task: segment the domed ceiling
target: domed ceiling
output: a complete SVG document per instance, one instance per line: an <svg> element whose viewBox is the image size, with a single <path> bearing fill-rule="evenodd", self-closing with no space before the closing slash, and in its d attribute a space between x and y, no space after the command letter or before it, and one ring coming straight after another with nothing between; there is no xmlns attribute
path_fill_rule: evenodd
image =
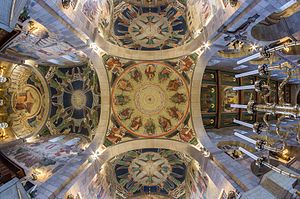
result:
<svg viewBox="0 0 300 199"><path fill-rule="evenodd" d="M168 65L161 63L148 62L143 62L127 68L117 79L113 87L112 93L113 101L112 105L114 114L121 125L129 132L141 137L160 137L174 131L181 123L185 119L189 109L189 91L186 81L178 72ZM156 125L157 121L159 125Z"/></svg>
<svg viewBox="0 0 300 199"><path fill-rule="evenodd" d="M199 164L189 156L179 152L165 149L151 148L129 151L127 153L121 154L107 162L103 168L101 173L97 175L89 187L98 198L137 198L166 199L197 198L206 198L206 192L208 188L208 177L199 168ZM110 190L106 190L108 186Z"/></svg>
<svg viewBox="0 0 300 199"><path fill-rule="evenodd" d="M98 77L90 64L86 64L72 67L44 66L39 66L33 67L13 64L1 69L3 75L9 77L7 82L0 84L2 95L0 99L0 113L1 121L9 123L7 128L1 128L0 134L1 142L7 142L22 138L27 140L2 151L12 160L22 166L28 176L35 175L37 183L44 182L67 163L67 161L76 156L88 146L96 133L94 130L98 125L100 118L100 87Z"/></svg>
<svg viewBox="0 0 300 199"><path fill-rule="evenodd" d="M193 144L199 144L192 126L190 111L190 82L197 58L197 54L193 55L168 61L148 62L138 62L118 58L107 55L103 56L104 63L108 71L111 87L112 112L110 125L106 137L105 145L109 146L119 142L139 138L165 138L174 139Z"/></svg>
<svg viewBox="0 0 300 199"><path fill-rule="evenodd" d="M50 67L46 75L46 80L50 86L51 94L51 104L52 102L50 117L46 124L48 128L53 134L70 133L75 133L85 135L91 139L95 133L91 131L98 125L100 114L100 88L98 78L95 72L90 65L83 65L81 66L64 68Z"/></svg>
<svg viewBox="0 0 300 199"><path fill-rule="evenodd" d="M9 77L7 82L1 84L1 91L2 95L1 100L1 116L2 122L7 122L8 126L3 134L5 139L9 139L8 140L27 136L39 131L42 128L46 121L49 110L49 92L47 85L41 74L37 70L33 70L28 67L20 65L11 65L6 67L2 67L1 70L3 75L7 75Z"/></svg>
<svg viewBox="0 0 300 199"><path fill-rule="evenodd" d="M6 122L8 126L1 134L2 140L8 141L20 138L25 138L30 135L36 134L43 135L65 134L74 133L84 135L87 139L91 140L96 132L92 131L97 127L100 117L100 87L98 78L95 72L88 64L79 66L63 68L59 67L39 66L35 68L27 66L11 64L0 69L3 75L9 77L7 82L0 84L2 95L0 109L2 122Z"/></svg>
<svg viewBox="0 0 300 199"><path fill-rule="evenodd" d="M157 193L163 195L169 195L174 197L172 198L178 198L178 195L184 194L184 186L182 186L183 181L184 183L186 172L186 162L188 162L182 154L176 153L168 150L158 149L145 149L138 151L132 151L123 155L119 157L114 161L111 162L114 170L116 182L118 186L122 187L122 193L131 196L138 194L149 193Z"/></svg>
<svg viewBox="0 0 300 199"><path fill-rule="evenodd" d="M102 167L100 172L96 174L86 188L89 190L88 194L82 196L85 198L96 198L100 199L105 198L129 198L136 199L140 198L157 199L173 199L194 198L201 199L210 198L208 191L209 187L212 183L206 173L203 172L198 162L193 159L189 156L180 152L176 152L171 150L158 148L144 148L146 149L132 150L121 154L107 161Z"/></svg>
<svg viewBox="0 0 300 199"><path fill-rule="evenodd" d="M123 47L136 50L162 50L176 47L184 44L191 39L186 20L186 6L184 1L149 1L145 2L135 1L120 1L114 3L113 24L111 30L111 37L109 38L110 42Z"/></svg>

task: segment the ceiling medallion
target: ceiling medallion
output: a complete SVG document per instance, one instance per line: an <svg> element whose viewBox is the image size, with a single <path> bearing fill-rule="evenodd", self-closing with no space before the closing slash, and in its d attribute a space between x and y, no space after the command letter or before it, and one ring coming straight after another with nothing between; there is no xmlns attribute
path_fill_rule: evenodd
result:
<svg viewBox="0 0 300 199"><path fill-rule="evenodd" d="M146 115L150 115L157 114L162 111L162 110L165 106L166 98L166 96L163 89L159 86L154 84L145 84L145 85L139 88L136 92L134 100L135 100L135 105L140 112Z"/></svg>
<svg viewBox="0 0 300 199"><path fill-rule="evenodd" d="M156 13L144 13L132 20L131 24L129 26L129 33L134 41L136 43L143 47L148 48L155 48L156 46L160 46L164 44L172 35L172 27L168 20L168 18L162 15L160 15Z"/></svg>
<svg viewBox="0 0 300 199"><path fill-rule="evenodd" d="M166 158L162 157L159 153L151 152L141 153L136 159L133 159L133 160L129 166L128 170L129 175L131 176L134 181L145 186L154 186L162 183L167 180L168 177L172 171L172 167Z"/></svg>
<svg viewBox="0 0 300 199"><path fill-rule="evenodd" d="M79 110L84 108L86 104L87 99L86 98L85 92L82 90L77 90L73 91L73 92L71 96L71 102L72 106L76 109L80 109Z"/></svg>
<svg viewBox="0 0 300 199"><path fill-rule="evenodd" d="M184 79L177 71L167 64L152 62L144 62L132 66L126 69L117 79L114 84L112 92L112 106L113 112L119 124L125 128L129 132L140 137L160 137L166 135L175 131L185 118L189 108L189 94L188 87Z"/></svg>

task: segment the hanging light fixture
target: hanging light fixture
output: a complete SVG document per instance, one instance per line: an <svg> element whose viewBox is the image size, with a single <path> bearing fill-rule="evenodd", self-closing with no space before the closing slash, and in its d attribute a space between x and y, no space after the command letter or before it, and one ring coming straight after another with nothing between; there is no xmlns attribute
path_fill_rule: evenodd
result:
<svg viewBox="0 0 300 199"><path fill-rule="evenodd" d="M293 73L295 73L296 68L294 64L288 61L275 66L270 66L266 64L258 66L256 70L250 71L235 75L236 78L239 78L254 75L259 75L259 77L268 77L269 80L272 75L271 72L277 70L285 71L286 76L280 84L277 90L273 91L268 81L258 80L252 85L234 87L233 90L241 90L254 89L262 98L264 102L259 103L250 98L247 104L231 104L231 107L241 109L246 109L249 114L260 113L264 113L263 122L256 122L252 124L242 121L234 119L234 123L250 128L257 134L265 134L267 137L271 130L270 122L267 117L271 115L275 116L279 116L275 125L275 132L282 144L279 146L273 147L265 140L257 139L259 140L254 140L240 133L239 130L235 130L234 135L254 145L257 151L265 150L278 153L282 153L286 148L286 142L287 136L283 136L281 129L283 119L296 120L300 119L300 106L297 104L295 105L285 102L284 97L284 87L289 81ZM255 59L263 57L267 58L277 51L281 51L296 45L300 45L300 42L292 42L271 48L266 47L261 49L261 51L237 62L239 64ZM256 161L256 165L260 167L265 166L283 175L294 178L300 179L300 176L288 172L278 168L268 163L268 159L264 156L260 157L252 153L241 147L238 149ZM270 103L267 99L271 94L272 92L276 92L280 98L278 103L274 102Z"/></svg>

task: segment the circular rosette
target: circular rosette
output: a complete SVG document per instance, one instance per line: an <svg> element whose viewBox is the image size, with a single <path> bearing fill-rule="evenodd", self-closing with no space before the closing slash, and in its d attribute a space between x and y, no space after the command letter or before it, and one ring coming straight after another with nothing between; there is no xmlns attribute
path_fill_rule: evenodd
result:
<svg viewBox="0 0 300 199"><path fill-rule="evenodd" d="M128 67L118 78L113 85L112 96L112 106L114 114L119 124L125 128L129 132L137 136L144 137L158 137L166 135L175 131L185 118L189 108L189 94L188 87L184 79L177 71L167 64L154 62L144 62Z"/></svg>
<svg viewBox="0 0 300 199"><path fill-rule="evenodd" d="M167 42L172 35L171 36L172 28L171 23L169 23L168 18L162 15L160 15L156 13L143 13L138 17L133 19L129 26L129 33L132 37L133 41L137 44L143 47L150 48L154 48L158 46L162 46L165 42Z"/></svg>

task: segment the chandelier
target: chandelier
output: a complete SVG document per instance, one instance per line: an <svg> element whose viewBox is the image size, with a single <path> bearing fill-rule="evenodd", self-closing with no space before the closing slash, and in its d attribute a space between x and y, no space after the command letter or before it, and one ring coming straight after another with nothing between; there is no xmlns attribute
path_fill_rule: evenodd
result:
<svg viewBox="0 0 300 199"><path fill-rule="evenodd" d="M256 53L237 62L238 65L255 59L264 58L269 58L272 54L276 54L282 57L285 62L275 66L269 65L267 64L259 65L256 70L246 72L235 75L236 78L239 78L253 75L257 75L260 77L267 77L267 80L258 80L252 85L233 87L233 90L237 91L242 90L255 90L260 95L264 102L260 103L256 102L251 96L247 104L231 104L231 108L237 108L246 110L249 114L262 113L264 114L263 118L263 122L248 123L240 120L234 119L234 123L250 128L254 133L269 136L271 132L271 126L268 116L278 116L276 121L275 128L276 135L279 138L280 142L279 146L272 146L265 140L260 139L256 140L250 138L244 135L246 132L239 129L235 129L234 135L256 146L256 150L260 151L265 150L269 152L282 153L286 148L287 136L281 130L282 121L286 119L293 120L298 120L300 117L300 108L299 104L293 105L290 103L285 102L284 95L284 87L292 77L298 77L299 69L297 69L297 65L282 56L277 52L293 46L300 45L300 42L291 42L271 48L266 47L262 48ZM269 163L267 156L258 156L239 146L239 150L248 156L255 160L256 165L259 167L265 166L278 173L293 178L300 179L300 175L297 175L278 168ZM275 71L282 71L287 75L275 91L271 89L270 82L271 73ZM279 98L278 103L274 102L270 103L267 98L271 95L272 92L276 92ZM300 133L298 131L296 140L300 144Z"/></svg>

